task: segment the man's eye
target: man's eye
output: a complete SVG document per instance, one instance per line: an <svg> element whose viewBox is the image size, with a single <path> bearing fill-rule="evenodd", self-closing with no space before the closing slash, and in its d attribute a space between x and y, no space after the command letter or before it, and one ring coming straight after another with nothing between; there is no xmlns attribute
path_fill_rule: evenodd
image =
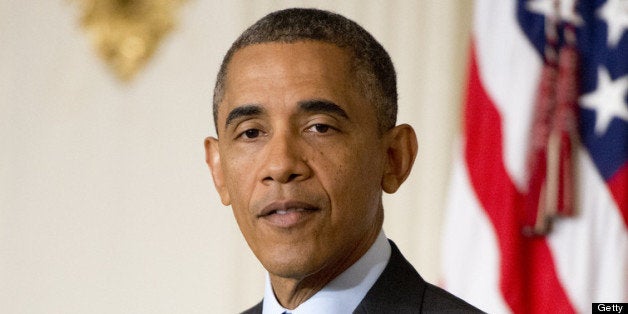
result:
<svg viewBox="0 0 628 314"><path fill-rule="evenodd" d="M329 125L323 124L314 124L307 130L313 131L319 133L324 133L328 132L331 128Z"/></svg>
<svg viewBox="0 0 628 314"><path fill-rule="evenodd" d="M243 136L246 138L250 139L257 138L260 134L260 130L258 129L249 129L245 131L244 131L241 136Z"/></svg>

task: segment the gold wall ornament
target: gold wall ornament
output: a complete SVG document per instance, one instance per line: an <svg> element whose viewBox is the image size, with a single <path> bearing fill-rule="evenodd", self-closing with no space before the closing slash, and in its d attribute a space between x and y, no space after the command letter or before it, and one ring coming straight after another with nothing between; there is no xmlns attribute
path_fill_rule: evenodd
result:
<svg viewBox="0 0 628 314"><path fill-rule="evenodd" d="M176 21L176 14L181 5L185 0L71 0L75 2L79 2L83 10L81 24L86 30L99 55L113 70L117 77L124 81L130 81L153 55L164 36L172 30Z"/></svg>

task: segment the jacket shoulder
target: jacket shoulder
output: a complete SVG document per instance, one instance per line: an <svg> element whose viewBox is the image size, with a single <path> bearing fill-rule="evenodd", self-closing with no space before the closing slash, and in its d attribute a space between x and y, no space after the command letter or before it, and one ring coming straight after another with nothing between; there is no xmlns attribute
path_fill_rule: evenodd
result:
<svg viewBox="0 0 628 314"><path fill-rule="evenodd" d="M454 295L441 288L426 282L426 287L423 300L422 312L427 313L485 313Z"/></svg>
<svg viewBox="0 0 628 314"><path fill-rule="evenodd" d="M482 312L466 302L443 289L426 282L405 258L394 243L389 240L391 247L391 256L387 266L376 282L353 313L478 313Z"/></svg>

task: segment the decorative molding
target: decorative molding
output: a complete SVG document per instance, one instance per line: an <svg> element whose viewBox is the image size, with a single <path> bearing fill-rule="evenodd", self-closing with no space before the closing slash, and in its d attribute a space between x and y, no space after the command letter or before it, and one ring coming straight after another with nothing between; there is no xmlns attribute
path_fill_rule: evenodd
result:
<svg viewBox="0 0 628 314"><path fill-rule="evenodd" d="M181 5L185 0L71 0L80 4L83 11L81 22L82 27L86 30L99 55L122 81L130 81L143 68L153 55L164 37L173 29L176 22L176 14Z"/></svg>

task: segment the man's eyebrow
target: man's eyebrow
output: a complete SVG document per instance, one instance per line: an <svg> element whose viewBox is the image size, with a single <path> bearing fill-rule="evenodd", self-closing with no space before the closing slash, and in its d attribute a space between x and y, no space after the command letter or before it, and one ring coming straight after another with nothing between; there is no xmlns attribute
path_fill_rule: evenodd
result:
<svg viewBox="0 0 628 314"><path fill-rule="evenodd" d="M332 113L340 116L348 120L350 120L345 110L336 104L330 101L317 99L307 100L298 102L298 106L300 111L310 112L315 113Z"/></svg>
<svg viewBox="0 0 628 314"><path fill-rule="evenodd" d="M264 113L265 111L261 106L254 104L248 104L237 107L230 111L226 119L225 127L227 127L236 119L241 117L254 116L258 116Z"/></svg>

